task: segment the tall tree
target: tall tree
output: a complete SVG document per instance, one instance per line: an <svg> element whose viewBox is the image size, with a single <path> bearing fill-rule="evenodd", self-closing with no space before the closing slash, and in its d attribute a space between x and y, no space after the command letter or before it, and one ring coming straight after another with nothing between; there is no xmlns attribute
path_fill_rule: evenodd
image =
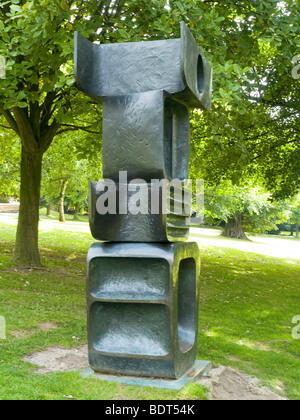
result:
<svg viewBox="0 0 300 420"><path fill-rule="evenodd" d="M299 232L300 226L300 193L298 194L290 200L290 211L291 211L289 220L292 225L295 225L296 235L297 238L299 238L300 230Z"/></svg>
<svg viewBox="0 0 300 420"><path fill-rule="evenodd" d="M265 233L268 231L277 229L276 225L287 221L290 214L288 203L284 201L272 202L270 193L268 192L260 185L259 180L253 181L245 180L240 187L227 180L216 186L211 186L207 185L205 196L205 211L207 222L213 223L217 221L218 225L221 221L225 222L224 232L225 236L238 239L248 239L245 232L252 233Z"/></svg>
<svg viewBox="0 0 300 420"><path fill-rule="evenodd" d="M135 16L135 21L141 24L141 29L132 22L133 32L138 35L140 31L147 33L147 25L159 18L161 7L156 10L153 6L158 5L159 1L147 3L135 1L130 7L125 1L97 1L14 0L0 2L0 55L6 58L6 80L1 80L0 101L0 111L9 126L22 141L21 161L20 209L14 259L17 264L41 265L38 247L38 226L42 159L56 135L66 131L82 129L88 132L97 131L90 122L81 121L81 115L85 113L87 99L80 95L74 85L74 77L72 68L73 50L73 30L78 30L91 39L99 39L103 42L115 42L131 36L123 29L126 21L120 16L127 12L127 21ZM150 17L148 23L143 23L141 16L143 12ZM119 29L116 23L119 18ZM76 113L76 123L73 117ZM139 6L143 6L142 12Z"/></svg>
<svg viewBox="0 0 300 420"><path fill-rule="evenodd" d="M297 19L297 9L292 0L278 2L271 0L218 0L214 1L200 0L105 0L101 1L89 0L0 0L0 56L5 57L7 65L5 80L0 80L0 111L9 126L22 141L21 173L21 204L15 251L15 262L33 265L41 264L38 249L38 212L42 159L57 134L70 130L100 131L99 127L85 119L88 99L79 94L75 86L72 66L73 56L73 34L76 29L91 40L103 43L155 40L179 36L179 23L182 19L188 24L202 48L206 51L215 73L213 111L205 121L209 139L213 139L215 146L222 142L224 128L232 134L240 133L238 115L246 116L252 93L246 90L254 84L263 82L253 77L247 85L247 73L252 69L254 75L257 68L252 64L258 62L257 57L264 56L260 43L266 38L273 49L279 41L283 44L278 51L283 52L285 59L293 49L296 23L292 23L292 19ZM94 107L96 120L100 121L100 108ZM196 149L196 165L200 156ZM286 39L291 39L291 45L287 43ZM197 130L199 137L202 132Z"/></svg>
<svg viewBox="0 0 300 420"><path fill-rule="evenodd" d="M88 180L99 180L102 175L101 150L99 144L91 149L89 155L81 148L85 140L86 134L82 132L65 133L57 137L45 155L43 165L42 190L42 195L46 202L57 206L59 210L59 221L65 222L64 211L65 198L67 198L69 204L75 211L76 215L80 208L87 205L88 195Z"/></svg>

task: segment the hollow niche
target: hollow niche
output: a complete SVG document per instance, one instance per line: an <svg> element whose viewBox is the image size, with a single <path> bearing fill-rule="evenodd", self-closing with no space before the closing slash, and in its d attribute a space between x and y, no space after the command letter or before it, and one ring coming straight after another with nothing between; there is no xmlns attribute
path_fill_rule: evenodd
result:
<svg viewBox="0 0 300 420"><path fill-rule="evenodd" d="M178 179L183 180L188 178L189 158L189 109L184 105L170 98L165 98L164 115L164 157L166 174L168 179Z"/></svg>
<svg viewBox="0 0 300 420"><path fill-rule="evenodd" d="M192 349L195 343L196 333L196 295L197 297L196 288L196 266L195 261L192 257L187 259L184 259L180 262L178 276L178 341L180 350L182 353L186 353L191 349Z"/></svg>
<svg viewBox="0 0 300 420"><path fill-rule="evenodd" d="M90 284L90 293L96 299L119 299L128 300L133 298L141 300L151 300L155 299L160 300L165 299L169 293L169 266L166 260L159 258L96 258L91 261L89 272Z"/></svg>
<svg viewBox="0 0 300 420"><path fill-rule="evenodd" d="M123 355L159 356L165 356L170 352L171 344L170 333L167 332L166 326L170 324L170 316L168 307L164 305L154 305L150 303L96 302L91 306L91 340L93 348L98 352ZM101 318L101 322L97 321Z"/></svg>

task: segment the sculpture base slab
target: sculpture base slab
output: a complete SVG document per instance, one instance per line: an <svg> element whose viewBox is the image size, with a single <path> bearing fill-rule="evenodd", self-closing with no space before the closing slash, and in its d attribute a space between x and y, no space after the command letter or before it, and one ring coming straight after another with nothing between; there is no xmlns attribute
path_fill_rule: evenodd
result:
<svg viewBox="0 0 300 420"><path fill-rule="evenodd" d="M116 382L131 385L145 387L149 387L174 390L180 390L186 385L192 382L195 382L201 378L211 367L211 361L206 361L196 360L193 367L184 375L177 380L173 380L154 378L149 378L126 376L116 376L98 373L89 368L83 371L81 375L84 378L92 378L104 381Z"/></svg>

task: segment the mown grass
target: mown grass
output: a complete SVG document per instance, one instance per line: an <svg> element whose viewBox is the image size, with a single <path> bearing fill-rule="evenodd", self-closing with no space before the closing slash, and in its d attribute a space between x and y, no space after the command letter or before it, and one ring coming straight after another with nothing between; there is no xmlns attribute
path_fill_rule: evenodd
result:
<svg viewBox="0 0 300 420"><path fill-rule="evenodd" d="M95 399L102 400L135 399L148 400L205 399L208 392L204 387L192 384L187 386L180 392L130 386L91 379L83 379L78 372L71 372L42 375L34 373L36 366L23 362L22 358L30 353L43 350L50 346L77 347L87 342L85 276L85 263L87 251L93 240L88 233L70 232L63 229L56 229L49 231L41 231L40 242L42 261L45 266L43 270L16 269L11 262L15 227L0 223L0 316L5 317L7 335L6 340L0 340L0 399L31 399L54 400L67 398L71 395L75 399ZM40 330L39 325L45 322L51 322L58 327L48 331Z"/></svg>
<svg viewBox="0 0 300 420"><path fill-rule="evenodd" d="M204 399L208 397L205 388L196 384L188 385L179 392L137 387L82 378L79 372L65 372L42 375L35 373L35 366L22 361L23 357L33 352L43 350L52 345L70 347L76 347L86 343L85 263L87 251L93 240L88 233L59 228L41 230L40 241L42 260L45 266L43 270L17 269L11 262L15 232L15 226L0 221L0 316L5 316L7 333L6 340L0 340L0 399L63 399L70 395L76 399L101 399L105 400L122 399L168 400L177 399ZM300 399L300 340L292 339L293 317L300 314L299 299L300 261L280 260L224 248L204 247L202 251L201 303L200 307L198 359L210 360L215 364L231 366L260 378L263 383L279 393L285 392L288 398ZM45 331L38 326L46 321L57 325L55 329Z"/></svg>
<svg viewBox="0 0 300 420"><path fill-rule="evenodd" d="M285 389L288 397L292 399L300 399L300 341L292 338L292 331L295 326L291 321L295 316L300 314L300 263L296 261L272 258L228 249L206 248L202 253L202 286L198 357L203 359L210 358L215 363L235 367L245 372L258 377L267 385L277 391Z"/></svg>

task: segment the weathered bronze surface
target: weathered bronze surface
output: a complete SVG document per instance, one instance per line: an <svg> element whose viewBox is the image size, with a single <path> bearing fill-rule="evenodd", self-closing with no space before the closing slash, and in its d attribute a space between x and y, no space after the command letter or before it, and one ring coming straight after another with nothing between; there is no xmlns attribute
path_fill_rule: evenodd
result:
<svg viewBox="0 0 300 420"><path fill-rule="evenodd" d="M181 26L181 38L168 40L133 43L101 44L91 43L78 33L75 34L75 57L74 62L76 79L81 90L91 96L100 100L105 97L121 96L152 91L165 91L190 107L201 107L209 110L211 106L212 80L212 72L209 63L186 25L182 21Z"/></svg>
<svg viewBox="0 0 300 420"><path fill-rule="evenodd" d="M117 97L104 98L103 103L103 177L118 181L119 171L127 171L128 180L141 178L149 182L153 179L188 179L189 159L189 109L184 105L176 101L162 91L152 91L141 93Z"/></svg>
<svg viewBox="0 0 300 420"><path fill-rule="evenodd" d="M200 261L198 245L194 243L158 244L98 244L91 246L88 257L88 284L87 288L89 337L89 359L91 367L96 371L109 373L145 376L156 376L164 378L178 378L193 366L196 357L200 276Z"/></svg>
<svg viewBox="0 0 300 420"><path fill-rule="evenodd" d="M90 227L93 236L96 240L115 242L175 242L188 240L189 234L189 229L192 197L190 191L184 187L184 182L178 182L177 188L164 189L160 184L140 182L132 182L130 190L127 184L116 184L116 195L115 193L116 205L115 214L107 213L101 215L97 209L97 202L100 197L105 194L105 182L90 182L89 184L89 210ZM148 203L147 209L147 213L141 212L137 214L130 212L130 202L136 194L136 191L141 202ZM177 204L176 200L178 193L182 198L182 202Z"/></svg>

